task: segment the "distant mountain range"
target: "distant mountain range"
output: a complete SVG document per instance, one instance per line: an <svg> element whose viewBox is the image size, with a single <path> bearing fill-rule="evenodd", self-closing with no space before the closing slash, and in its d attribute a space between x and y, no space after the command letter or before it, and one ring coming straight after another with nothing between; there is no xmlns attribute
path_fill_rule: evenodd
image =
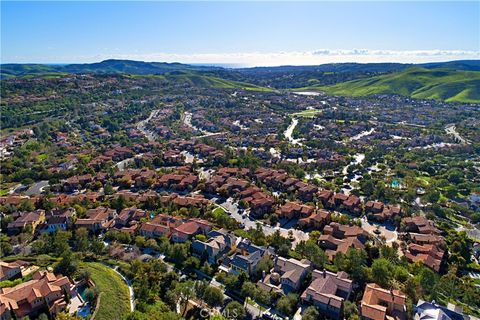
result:
<svg viewBox="0 0 480 320"><path fill-rule="evenodd" d="M431 69L446 68L454 70L475 71L480 71L480 60L467 60L435 63L419 64L383 63L336 63L324 64L316 66L289 66L267 67L259 67L231 69L215 66L192 65L179 63L151 62L111 59L96 63L57 65L45 64L0 64L1 78L16 76L35 75L49 73L71 73L75 74L84 73L115 73L138 74L142 75L147 74L162 74L174 71L216 71L225 70L248 74L296 73L306 72L304 71L315 72L352 73L359 72L382 73L398 71L415 66Z"/></svg>
<svg viewBox="0 0 480 320"><path fill-rule="evenodd" d="M176 63L154 62L149 62L125 60L119 60L111 59L96 63L77 64L57 65L33 64L1 64L1 78L32 75L40 75L48 73L70 73L74 74L93 73L111 74L114 73L137 74L141 75L154 74L163 74L174 71L197 71L218 70L223 68L208 66L201 66Z"/></svg>
<svg viewBox="0 0 480 320"><path fill-rule="evenodd" d="M434 63L416 64L386 63L334 63L315 66L295 66L261 67L232 69L213 66L205 66L176 63L150 62L110 59L98 63L57 65L31 64L0 64L0 78L47 76L56 76L66 74L79 74L94 73L103 74L160 75L169 81L181 81L196 85L217 88L234 88L254 90L288 89L315 90L324 91L330 94L358 96L383 93L404 95L416 98L435 99L462 102L480 102L480 60L466 60Z"/></svg>

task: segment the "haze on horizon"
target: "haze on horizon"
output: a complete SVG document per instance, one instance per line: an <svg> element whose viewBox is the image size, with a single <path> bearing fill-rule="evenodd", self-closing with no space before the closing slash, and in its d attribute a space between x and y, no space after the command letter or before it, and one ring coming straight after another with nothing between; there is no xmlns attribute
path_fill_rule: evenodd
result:
<svg viewBox="0 0 480 320"><path fill-rule="evenodd" d="M334 62L396 62L415 63L456 60L480 59L480 2L412 2L360 2L178 2L23 2L1 1L1 63L73 63L96 62L107 59L122 59L209 64L233 64L245 66L299 65L311 65Z"/></svg>

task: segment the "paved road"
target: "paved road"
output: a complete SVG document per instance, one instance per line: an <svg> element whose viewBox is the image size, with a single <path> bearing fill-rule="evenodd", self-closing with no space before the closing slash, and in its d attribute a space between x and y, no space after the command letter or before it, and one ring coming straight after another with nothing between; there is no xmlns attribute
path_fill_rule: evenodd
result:
<svg viewBox="0 0 480 320"><path fill-rule="evenodd" d="M198 132L202 133L203 134L193 137L196 138L201 138L213 136L218 135L226 134L228 132L210 132L201 128L194 126L191 121L192 119L192 113L188 112L184 112L183 117L182 115L183 122L185 125L189 127Z"/></svg>
<svg viewBox="0 0 480 320"><path fill-rule="evenodd" d="M36 195L42 193L44 187L48 186L49 184L50 183L46 180L45 180L34 183L25 193L27 196Z"/></svg>
<svg viewBox="0 0 480 320"><path fill-rule="evenodd" d="M135 309L135 297L132 284L131 283L126 277L117 270L118 266L116 266L113 268L109 267L114 271L125 281L127 285L129 290L130 302L130 306L132 313Z"/></svg>
<svg viewBox="0 0 480 320"><path fill-rule="evenodd" d="M284 133L284 135L287 140L294 145L303 146L303 144L299 141L302 139L297 139L293 138L293 133L295 129L298 124L298 119L292 117L292 120L290 125L289 125Z"/></svg>
<svg viewBox="0 0 480 320"><path fill-rule="evenodd" d="M462 137L460 135L456 130L456 126L454 124L450 124L445 127L445 132L450 135L453 135L457 141L458 140L461 144L470 144L470 142Z"/></svg>
<svg viewBox="0 0 480 320"><path fill-rule="evenodd" d="M155 141L157 137L156 138L156 134L146 129L146 126L151 119L155 117L156 117L160 110L158 108L157 110L153 110L150 114L148 118L139 122L138 122L136 126L138 130L142 132L147 138L149 142Z"/></svg>
<svg viewBox="0 0 480 320"><path fill-rule="evenodd" d="M245 225L245 229L256 228L258 222L262 226L263 232L267 235L273 234L275 231L279 230L281 235L288 238L289 231L292 231L293 235L295 239L292 243L293 249L299 241L304 240L308 240L309 234L301 230L290 228L292 229L283 228L278 225L276 226L272 226L256 220L252 220L247 216L244 217L240 214L237 203L231 198L229 198L224 202L219 205L226 210L232 217L240 223L242 223Z"/></svg>
<svg viewBox="0 0 480 320"><path fill-rule="evenodd" d="M379 237L381 236L385 237L385 238L387 245L391 246L392 244L398 240L398 234L396 230L391 227L386 227L385 225L373 223L369 221L366 217L361 218L362 228L375 237ZM377 226L380 233L378 235L374 233L375 232L373 231L377 229Z"/></svg>

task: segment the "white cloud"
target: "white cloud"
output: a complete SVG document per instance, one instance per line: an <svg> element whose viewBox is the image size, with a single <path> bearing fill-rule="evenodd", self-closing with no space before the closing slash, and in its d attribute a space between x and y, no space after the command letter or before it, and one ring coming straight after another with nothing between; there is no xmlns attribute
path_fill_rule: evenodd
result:
<svg viewBox="0 0 480 320"><path fill-rule="evenodd" d="M104 49L102 54L98 54L90 56L66 57L49 57L40 62L46 62L50 63L61 62L96 62L107 59L124 59L148 61L192 63L213 64L232 64L246 66L267 66L290 65L316 65L326 63L357 62L359 63L380 62L390 62L413 63L436 62L455 60L476 59L480 59L480 51L452 50L413 50L409 51L387 50L352 49L351 50L335 49L321 49L313 51L299 52L289 52L267 53L254 52L248 53L210 53L188 54L164 53L139 53L138 51L128 54L124 54L118 53L118 49L112 50ZM22 61L30 62L33 60L21 59Z"/></svg>

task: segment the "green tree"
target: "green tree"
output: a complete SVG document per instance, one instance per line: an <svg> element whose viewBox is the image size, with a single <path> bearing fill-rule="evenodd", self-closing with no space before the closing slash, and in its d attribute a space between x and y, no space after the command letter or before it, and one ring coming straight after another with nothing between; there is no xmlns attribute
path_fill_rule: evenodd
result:
<svg viewBox="0 0 480 320"><path fill-rule="evenodd" d="M393 279L393 273L394 269L392 264L389 260L381 258L374 260L371 269L371 280L384 288L390 288L392 277Z"/></svg>
<svg viewBox="0 0 480 320"><path fill-rule="evenodd" d="M59 263L55 266L55 273L58 273L69 277L73 275L76 271L78 267L78 262L73 256L70 250L68 250L63 253L62 258Z"/></svg>
<svg viewBox="0 0 480 320"><path fill-rule="evenodd" d="M223 302L224 298L222 291L216 287L208 286L205 290L204 295L203 293L203 298L206 303L212 307L214 307L221 306Z"/></svg>
<svg viewBox="0 0 480 320"><path fill-rule="evenodd" d="M145 237L141 236L136 236L135 239L135 245L140 248L143 248L145 244L146 240Z"/></svg>
<svg viewBox="0 0 480 320"><path fill-rule="evenodd" d="M176 303L180 304L181 305L183 309L182 316L185 316L184 315L187 310L187 304L189 300L195 298L196 294L194 282L192 281L185 281L187 282L177 283L173 289L170 294L171 299Z"/></svg>
<svg viewBox="0 0 480 320"><path fill-rule="evenodd" d="M435 285L438 280L438 276L430 269L422 266L422 268L417 277L419 282L420 287L424 292L427 295L431 295L435 286Z"/></svg>
<svg viewBox="0 0 480 320"><path fill-rule="evenodd" d="M239 302L235 301L230 301L225 308L224 313L227 319L233 319L240 320L245 319L246 315L246 312L244 307Z"/></svg>
<svg viewBox="0 0 480 320"><path fill-rule="evenodd" d="M88 301L92 304L94 304L98 296L99 292L97 287L90 287L92 288L87 288L85 291L85 296L87 300Z"/></svg>
<svg viewBox="0 0 480 320"><path fill-rule="evenodd" d="M321 270L328 261L328 259L325 253L314 241L309 240L307 241L300 241L297 245L295 249L296 252L301 255L302 258L309 259L313 263L314 267Z"/></svg>
<svg viewBox="0 0 480 320"><path fill-rule="evenodd" d="M85 252L87 251L89 246L88 231L87 229L82 227L83 228L78 228L75 232L75 240L74 238L75 246L76 250L80 252Z"/></svg>
<svg viewBox="0 0 480 320"><path fill-rule="evenodd" d="M359 319L359 313L356 304L348 300L344 302L344 318L349 320L358 319Z"/></svg>
<svg viewBox="0 0 480 320"><path fill-rule="evenodd" d="M320 315L320 314L316 307L314 306L308 306L304 311L302 315L302 320L315 320L319 319Z"/></svg>
<svg viewBox="0 0 480 320"><path fill-rule="evenodd" d="M69 231L58 230L52 234L51 249L49 251L58 256L61 256L66 252L70 250L69 241L72 237L72 233Z"/></svg>
<svg viewBox="0 0 480 320"><path fill-rule="evenodd" d="M286 296L281 297L277 302L277 309L284 315L288 316L292 316L293 314L296 310L296 308L298 297L296 294L291 293Z"/></svg>
<svg viewBox="0 0 480 320"><path fill-rule="evenodd" d="M60 312L56 315L55 319L58 320L80 320L82 319L78 317L70 314L66 312Z"/></svg>
<svg viewBox="0 0 480 320"><path fill-rule="evenodd" d="M261 276L264 270L267 273L271 270L273 266L273 262L271 258L267 255L265 255L265 256L261 258L257 265L256 270L258 276Z"/></svg>

